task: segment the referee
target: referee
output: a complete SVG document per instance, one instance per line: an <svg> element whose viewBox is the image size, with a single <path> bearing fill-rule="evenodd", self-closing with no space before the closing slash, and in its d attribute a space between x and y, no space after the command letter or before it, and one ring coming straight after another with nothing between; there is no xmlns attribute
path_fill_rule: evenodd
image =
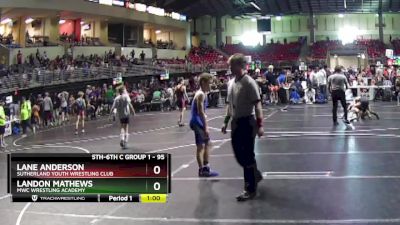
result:
<svg viewBox="0 0 400 225"><path fill-rule="evenodd" d="M228 102L226 115L222 129L222 132L225 133L229 122L232 118L231 125L231 141L235 157L238 163L243 167L244 175L244 191L237 197L237 201L244 201L252 199L256 196L257 183L262 180L262 176L257 167L254 150L256 133L260 137L264 134L263 126L263 121L262 108L258 85L245 71L246 61L243 54L234 54L229 60L231 71L235 78L228 88L227 102Z"/></svg>
<svg viewBox="0 0 400 225"><path fill-rule="evenodd" d="M329 76L328 81L328 89L330 92L332 97L333 107L332 114L333 112L333 122L334 126L338 125L337 119L337 115L338 101L340 101L343 108L344 114L343 120L346 125L351 124L348 120L347 113L346 101L345 92L349 87L349 85L346 77L342 72L342 67L340 66L336 66L333 75Z"/></svg>

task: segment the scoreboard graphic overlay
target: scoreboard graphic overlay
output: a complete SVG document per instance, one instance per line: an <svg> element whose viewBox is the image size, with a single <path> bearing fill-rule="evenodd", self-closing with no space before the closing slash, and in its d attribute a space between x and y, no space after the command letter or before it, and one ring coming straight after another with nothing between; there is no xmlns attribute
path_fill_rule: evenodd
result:
<svg viewBox="0 0 400 225"><path fill-rule="evenodd" d="M170 154L158 153L154 154L142 153L118 153L68 154L12 153L8 155L8 185L7 190L12 196L12 202L131 202L154 203L167 203L168 193L171 193L171 158Z"/></svg>

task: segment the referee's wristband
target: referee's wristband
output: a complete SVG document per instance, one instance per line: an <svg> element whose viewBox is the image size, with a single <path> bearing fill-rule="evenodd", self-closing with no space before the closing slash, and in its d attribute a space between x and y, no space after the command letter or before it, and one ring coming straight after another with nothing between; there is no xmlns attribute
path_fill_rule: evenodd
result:
<svg viewBox="0 0 400 225"><path fill-rule="evenodd" d="M231 117L230 116L226 116L224 120L224 124L228 124L230 120Z"/></svg>
<svg viewBox="0 0 400 225"><path fill-rule="evenodd" d="M257 118L257 126L259 127L263 127L263 119L261 118Z"/></svg>

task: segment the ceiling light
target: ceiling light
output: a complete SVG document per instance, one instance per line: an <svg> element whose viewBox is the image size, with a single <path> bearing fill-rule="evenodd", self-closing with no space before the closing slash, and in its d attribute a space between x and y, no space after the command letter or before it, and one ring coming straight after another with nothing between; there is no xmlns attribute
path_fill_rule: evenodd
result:
<svg viewBox="0 0 400 225"><path fill-rule="evenodd" d="M0 22L2 24L12 23L12 19L8 18L5 19Z"/></svg>
<svg viewBox="0 0 400 225"><path fill-rule="evenodd" d="M261 8L254 2L250 2L251 5L258 10L261 11Z"/></svg>
<svg viewBox="0 0 400 225"><path fill-rule="evenodd" d="M276 16L276 20L279 21L283 20L282 19L282 16Z"/></svg>
<svg viewBox="0 0 400 225"><path fill-rule="evenodd" d="M161 33L161 30L156 30L155 33L157 34Z"/></svg>
<svg viewBox="0 0 400 225"><path fill-rule="evenodd" d="M339 18L343 18L344 16L344 14L339 14L339 16L338 14Z"/></svg>
<svg viewBox="0 0 400 225"><path fill-rule="evenodd" d="M66 21L62 19L60 21L59 19L59 24L64 24Z"/></svg>
<svg viewBox="0 0 400 225"><path fill-rule="evenodd" d="M29 24L33 22L35 20L32 18L27 18L25 21L26 24Z"/></svg>

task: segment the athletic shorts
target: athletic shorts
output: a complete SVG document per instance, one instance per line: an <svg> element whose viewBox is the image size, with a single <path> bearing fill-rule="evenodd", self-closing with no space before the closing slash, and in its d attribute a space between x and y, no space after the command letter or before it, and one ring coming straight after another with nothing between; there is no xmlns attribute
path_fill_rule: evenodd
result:
<svg viewBox="0 0 400 225"><path fill-rule="evenodd" d="M85 114L85 110L79 110L77 115L83 117Z"/></svg>
<svg viewBox="0 0 400 225"><path fill-rule="evenodd" d="M129 124L129 117L125 118L121 118L120 121L121 124Z"/></svg>
<svg viewBox="0 0 400 225"><path fill-rule="evenodd" d="M5 126L0 126L0 135L3 135L5 132Z"/></svg>
<svg viewBox="0 0 400 225"><path fill-rule="evenodd" d="M269 90L272 92L277 92L279 90L279 86L273 86L275 85L271 86L270 85Z"/></svg>
<svg viewBox="0 0 400 225"><path fill-rule="evenodd" d="M208 144L210 140L207 136L205 131L204 128L203 128L196 124L190 124L190 128L194 131L195 137L195 141L196 145L199 145Z"/></svg>
<svg viewBox="0 0 400 225"><path fill-rule="evenodd" d="M44 111L44 116L45 120L51 120L53 117L52 112L50 111Z"/></svg>
<svg viewBox="0 0 400 225"><path fill-rule="evenodd" d="M186 108L186 103L184 99L180 99L182 100L178 100L176 104L177 104L178 108L181 109Z"/></svg>

